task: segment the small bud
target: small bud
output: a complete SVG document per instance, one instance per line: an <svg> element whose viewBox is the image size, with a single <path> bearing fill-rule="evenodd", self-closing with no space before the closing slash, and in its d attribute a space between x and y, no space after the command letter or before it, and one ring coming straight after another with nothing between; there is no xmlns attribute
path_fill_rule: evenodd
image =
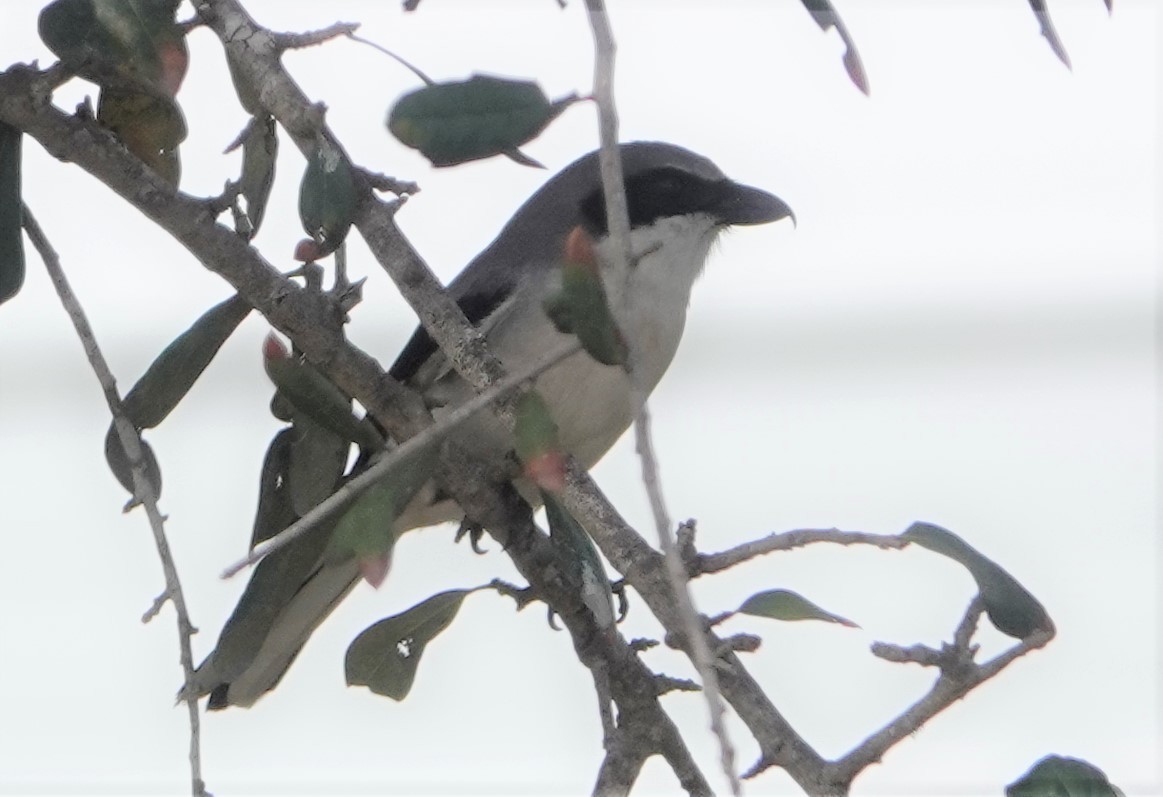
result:
<svg viewBox="0 0 1163 797"><path fill-rule="evenodd" d="M290 352L277 335L272 331L264 340L262 350L264 360L282 360L286 359L290 356Z"/></svg>
<svg viewBox="0 0 1163 797"><path fill-rule="evenodd" d="M316 241L309 239L302 239L296 246L294 250L293 256L296 261L306 263L315 261L324 256L323 248Z"/></svg>
<svg viewBox="0 0 1163 797"><path fill-rule="evenodd" d="M392 558L390 551L384 553L359 559L358 564L361 575L373 588L377 589L381 586L389 572Z"/></svg>
<svg viewBox="0 0 1163 797"><path fill-rule="evenodd" d="M576 226L571 231L566 240L565 247L565 255L567 262L596 266L597 262L592 240L581 226Z"/></svg>

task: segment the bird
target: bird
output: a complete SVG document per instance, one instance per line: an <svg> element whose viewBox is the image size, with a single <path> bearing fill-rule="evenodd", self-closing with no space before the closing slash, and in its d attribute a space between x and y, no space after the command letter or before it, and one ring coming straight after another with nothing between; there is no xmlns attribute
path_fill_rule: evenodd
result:
<svg viewBox="0 0 1163 797"><path fill-rule="evenodd" d="M730 180L710 159L672 143L650 141L619 144L630 227L630 260L620 256L609 233L597 151L582 156L546 182L518 210L489 245L448 285L447 291L486 338L489 349L511 372L561 346L568 339L546 316L545 301L559 291L567 240L580 227L592 248L613 317L629 347L633 371L599 362L582 350L539 375L535 384L558 427L561 447L590 469L629 427L640 406L670 365L681 339L692 290L720 233L729 227L764 224L795 216L787 203L769 192ZM213 650L178 697L209 696L208 709L251 706L280 682L313 632L361 579L357 562L329 562L309 536L295 542L314 546L296 552L293 545L261 561ZM420 392L435 417L473 397L474 389L458 375L428 333L419 326L389 370L390 375ZM495 457L513 448L512 435L492 413L482 411L451 434L461 449L476 457ZM395 520L395 534L465 518L453 500L428 483ZM541 502L536 489L519 478L513 484L535 506Z"/></svg>

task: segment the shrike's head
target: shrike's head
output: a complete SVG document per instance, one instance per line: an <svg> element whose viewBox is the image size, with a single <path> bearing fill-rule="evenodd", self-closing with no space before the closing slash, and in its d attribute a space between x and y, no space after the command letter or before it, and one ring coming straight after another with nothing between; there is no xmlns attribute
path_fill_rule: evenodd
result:
<svg viewBox="0 0 1163 797"><path fill-rule="evenodd" d="M666 218L701 215L715 228L772 222L793 215L789 206L767 192L731 181L712 161L687 149L664 142L632 142L620 146L631 229L641 228ZM606 235L605 207L597 152L590 153L573 162L547 182L520 207L498 236L465 271L490 270L495 259L513 261L516 248L519 261L556 261L566 237L580 223L594 236Z"/></svg>
<svg viewBox="0 0 1163 797"><path fill-rule="evenodd" d="M631 231L631 249L636 257L650 251L661 256L650 260L657 279L650 282L685 301L717 234L729 226L763 224L794 216L790 208L773 194L729 180L713 161L681 147L663 142L631 142L620 146ZM498 235L448 287L472 321L479 322L501 305L524 281L560 268L567 236L579 224L592 236L599 251L606 247L607 227L598 153L593 152L573 162L547 182L522 205ZM392 370L397 378L407 378L436 347L421 329Z"/></svg>

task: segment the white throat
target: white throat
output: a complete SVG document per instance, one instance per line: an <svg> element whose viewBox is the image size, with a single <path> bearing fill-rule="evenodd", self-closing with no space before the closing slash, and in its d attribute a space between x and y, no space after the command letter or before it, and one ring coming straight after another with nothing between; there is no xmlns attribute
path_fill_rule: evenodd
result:
<svg viewBox="0 0 1163 797"><path fill-rule="evenodd" d="M655 386L670 363L680 342L693 284L701 273L720 228L708 214L692 214L660 219L650 225L631 230L630 241L633 260L625 272L614 265L613 244L607 237L594 246L602 267L603 278L612 312L630 347L633 365L641 386L648 392Z"/></svg>

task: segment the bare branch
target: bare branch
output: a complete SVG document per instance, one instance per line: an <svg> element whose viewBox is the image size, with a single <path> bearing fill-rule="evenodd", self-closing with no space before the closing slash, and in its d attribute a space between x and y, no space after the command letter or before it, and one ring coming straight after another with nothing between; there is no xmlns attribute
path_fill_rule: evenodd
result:
<svg viewBox="0 0 1163 797"><path fill-rule="evenodd" d="M722 552L711 554L698 554L692 559L687 560L688 571L692 577L719 572L756 557L777 551L789 550L820 542L837 544L846 546L855 544L870 545L884 549L902 549L909 543L898 535L889 535L842 531L838 529L800 529L779 533L772 533L763 538L745 543Z"/></svg>
<svg viewBox="0 0 1163 797"><path fill-rule="evenodd" d="M339 22L320 30L298 33L273 33L275 47L280 51L284 51L292 49L301 49L319 45L340 37L352 37L360 27L360 23L347 23Z"/></svg>
<svg viewBox="0 0 1163 797"><path fill-rule="evenodd" d="M972 690L999 673L1017 658L1045 645L1053 636L1052 632L1040 633L1023 641L984 664L975 664L973 658L977 648L970 644L970 637L984 608L979 596L970 603L955 633L955 642L939 651L920 645L903 648L876 642L873 651L875 655L890 661L938 667L941 673L928 693L909 708L842 758L828 766L829 780L840 790L846 791L855 777L865 768L881 760L887 751Z"/></svg>
<svg viewBox="0 0 1163 797"><path fill-rule="evenodd" d="M620 729L607 739L606 754L600 766L593 792L594 796L609 797L624 797L628 795L644 764L651 754L648 747L639 743L637 739L631 738L628 732Z"/></svg>
<svg viewBox="0 0 1163 797"><path fill-rule="evenodd" d="M186 684L191 685L194 676L191 637L195 630L190 620L176 567L164 528L164 519L157 505L157 495L146 473L141 442L138 432L125 414L115 380L101 351L80 302L69 285L58 256L27 206L23 206L23 228L42 259L63 306L70 319L86 353L86 357L102 388L120 440L130 462L135 500L144 505L165 577L165 590L142 619L147 621L154 616L167 599L173 603L177 619L181 663ZM186 700L191 731L189 756L191 771L191 793L196 797L202 797L206 792L201 770L200 735L200 720L196 697Z"/></svg>
<svg viewBox="0 0 1163 797"><path fill-rule="evenodd" d="M692 659L701 679L710 717L710 728L720 743L721 766L734 795L742 794L735 766L735 752L724 722L725 711L709 646L687 585L687 575L672 535L670 518L662 492L659 471L650 432L650 416L646 401L647 389L634 377L640 369L635 368L635 340L629 340L630 370L634 404L641 407L634 423L635 442L641 463L643 482L647 492L675 601L691 647ZM615 257L622 260L616 273L629 273L627 266L632 260L629 218L618 139L618 120L613 88L616 46L603 0L586 0L586 7L595 42L594 95L599 115L600 146L599 157L608 228L614 245Z"/></svg>

